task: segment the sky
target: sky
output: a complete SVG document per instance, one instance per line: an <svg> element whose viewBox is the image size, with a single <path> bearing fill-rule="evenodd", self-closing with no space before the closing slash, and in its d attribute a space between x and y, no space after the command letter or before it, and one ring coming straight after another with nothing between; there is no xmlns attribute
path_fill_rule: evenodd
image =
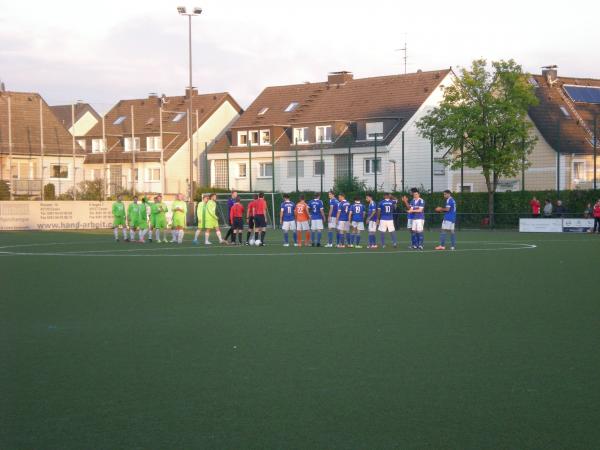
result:
<svg viewBox="0 0 600 450"><path fill-rule="evenodd" d="M176 5L201 6L204 13L192 19L193 51L193 84L203 93L228 91L245 108L266 86L324 81L330 71L347 70L359 77L404 73L402 48L406 39L408 50L408 71L464 67L477 57L492 60L513 58L529 72L539 73L543 65L558 64L559 74L600 79L600 28L596 25L600 12L600 1L579 1L571 14L568 5L549 1L505 0L498 2L456 0L452 1L330 0L304 0L298 3L279 0L200 0L196 3L169 0L37 1L0 0L0 78L11 91L39 92L49 104L68 104L80 100L91 103L102 115L120 99L145 97L150 93L181 95L188 83L188 19L177 14Z"/></svg>

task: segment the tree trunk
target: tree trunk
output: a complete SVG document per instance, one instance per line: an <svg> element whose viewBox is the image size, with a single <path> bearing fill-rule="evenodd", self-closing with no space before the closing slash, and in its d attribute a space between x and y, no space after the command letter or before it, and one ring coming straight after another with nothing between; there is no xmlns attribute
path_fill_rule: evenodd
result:
<svg viewBox="0 0 600 450"><path fill-rule="evenodd" d="M488 213L489 227L492 228L494 227L494 204L496 183L491 180L489 172L484 172L484 176L488 193Z"/></svg>

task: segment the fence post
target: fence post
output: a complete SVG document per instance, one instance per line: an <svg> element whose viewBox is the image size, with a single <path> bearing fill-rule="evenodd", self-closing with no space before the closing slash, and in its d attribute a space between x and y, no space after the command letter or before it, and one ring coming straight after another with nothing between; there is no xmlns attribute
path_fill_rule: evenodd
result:
<svg viewBox="0 0 600 450"><path fill-rule="evenodd" d="M274 194L275 190L275 143L273 143L272 146L272 191Z"/></svg>
<svg viewBox="0 0 600 450"><path fill-rule="evenodd" d="M298 140L296 137L295 144L295 182L296 192L299 192L299 180L298 167L299 163L298 158Z"/></svg>
<svg viewBox="0 0 600 450"><path fill-rule="evenodd" d="M348 166L347 168L348 178L350 181L353 177L352 162L352 146L351 142L349 142L348 147L348 163L347 161Z"/></svg>
<svg viewBox="0 0 600 450"><path fill-rule="evenodd" d="M321 164L320 173L320 188L321 196L323 193L323 179L325 167L324 165L323 152L323 137L321 137L320 142L320 147L319 145L320 151L320 166Z"/></svg>
<svg viewBox="0 0 600 450"><path fill-rule="evenodd" d="M521 191L524 192L525 190L525 162L526 164L525 155L525 141L523 138L522 143L522 151L523 153L522 158L522 162L521 179L522 177L521 183L521 187L522 185Z"/></svg>
<svg viewBox="0 0 600 450"><path fill-rule="evenodd" d="M247 143L248 147L249 161L248 170L249 188L249 192L252 192L252 156L251 143L249 138Z"/></svg>
<svg viewBox="0 0 600 450"><path fill-rule="evenodd" d="M460 171L460 190L461 194L463 193L464 189L464 138L461 142L460 156L461 160ZM461 196L461 200L462 202L462 198Z"/></svg>
<svg viewBox="0 0 600 450"><path fill-rule="evenodd" d="M405 192L405 140L405 133L406 132L402 131L402 145L401 158L402 170L401 174L402 178L402 192Z"/></svg>
<svg viewBox="0 0 600 450"><path fill-rule="evenodd" d="M373 163L374 175L374 189L375 199L377 196L377 192L378 188L377 181L378 183L377 173L378 167L377 154L378 150L377 145L377 133L375 133L374 146L374 159Z"/></svg>
<svg viewBox="0 0 600 450"><path fill-rule="evenodd" d="M593 123L593 139L594 157L593 166L594 174L593 172L594 179L593 186L594 190L597 190L597 116L595 113Z"/></svg>
<svg viewBox="0 0 600 450"><path fill-rule="evenodd" d="M561 199L560 198L560 151L561 147L560 142L560 137L561 131L560 120L558 120L557 123L557 147L556 151L557 155L556 164L556 182L557 198Z"/></svg>
<svg viewBox="0 0 600 450"><path fill-rule="evenodd" d="M210 168L208 156L208 142L205 142L204 156L205 166L205 170L204 179L207 185L208 186L212 187L212 181L210 172ZM198 174L199 178L199 185L200 183L200 179L201 173Z"/></svg>
<svg viewBox="0 0 600 450"><path fill-rule="evenodd" d="M430 146L431 158L430 165L431 193L435 192L434 191L434 178L433 174L434 164L434 143L433 136L431 136L430 141Z"/></svg>

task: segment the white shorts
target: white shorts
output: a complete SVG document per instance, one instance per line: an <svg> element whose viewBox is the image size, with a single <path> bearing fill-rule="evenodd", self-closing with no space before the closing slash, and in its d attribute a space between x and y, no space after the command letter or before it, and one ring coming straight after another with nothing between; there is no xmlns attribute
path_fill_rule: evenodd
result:
<svg viewBox="0 0 600 450"><path fill-rule="evenodd" d="M375 221L369 221L368 225L368 229L369 233L375 233L377 229L377 222Z"/></svg>
<svg viewBox="0 0 600 450"><path fill-rule="evenodd" d="M359 231L365 231L364 222L361 221L359 222L352 221L351 224L352 228L356 229Z"/></svg>
<svg viewBox="0 0 600 450"><path fill-rule="evenodd" d="M294 221L284 221L282 224L282 230L285 231L295 231L296 229L296 222Z"/></svg>
<svg viewBox="0 0 600 450"><path fill-rule="evenodd" d="M347 221L339 221L339 223L337 225L337 229L340 231L345 231L345 232L349 231L349 229L350 223Z"/></svg>
<svg viewBox="0 0 600 450"><path fill-rule="evenodd" d="M335 217L331 217L328 222L328 229L336 229L337 227L337 222Z"/></svg>
<svg viewBox="0 0 600 450"><path fill-rule="evenodd" d="M313 219L315 220L311 220L311 224L310 226L311 230L315 231L319 231L323 230L324 226L323 225L323 221L320 219Z"/></svg>
<svg viewBox="0 0 600 450"><path fill-rule="evenodd" d="M412 231L418 233L422 233L424 229L424 219L413 219L412 224Z"/></svg>
<svg viewBox="0 0 600 450"><path fill-rule="evenodd" d="M297 231L309 231L309 222L307 221L300 221L296 222Z"/></svg>
<svg viewBox="0 0 600 450"><path fill-rule="evenodd" d="M455 230L455 223L450 221L445 220L442 222L442 226L441 228L442 230L453 231Z"/></svg>
<svg viewBox="0 0 600 450"><path fill-rule="evenodd" d="M380 228L378 228L380 232L394 232L395 230L394 221L392 220L380 220L379 227Z"/></svg>
<svg viewBox="0 0 600 450"><path fill-rule="evenodd" d="M412 230L412 225L413 219L409 219L411 218L407 219L407 229Z"/></svg>

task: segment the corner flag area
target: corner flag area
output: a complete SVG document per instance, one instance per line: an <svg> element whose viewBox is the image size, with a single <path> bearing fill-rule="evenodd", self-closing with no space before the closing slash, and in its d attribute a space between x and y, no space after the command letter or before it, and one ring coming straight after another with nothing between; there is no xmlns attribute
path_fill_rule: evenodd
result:
<svg viewBox="0 0 600 450"><path fill-rule="evenodd" d="M2 420L0 446L7 449L224 448L234 449L537 448L596 448L600 439L600 296L599 291L600 237L588 234L529 234L509 232L460 232L456 251L432 251L438 233L426 233L426 251L409 251L409 233L398 232L399 249L282 248L281 233L269 231L265 247L193 246L189 230L183 244L114 243L111 231L91 232L9 232L0 234L0 375Z"/></svg>

